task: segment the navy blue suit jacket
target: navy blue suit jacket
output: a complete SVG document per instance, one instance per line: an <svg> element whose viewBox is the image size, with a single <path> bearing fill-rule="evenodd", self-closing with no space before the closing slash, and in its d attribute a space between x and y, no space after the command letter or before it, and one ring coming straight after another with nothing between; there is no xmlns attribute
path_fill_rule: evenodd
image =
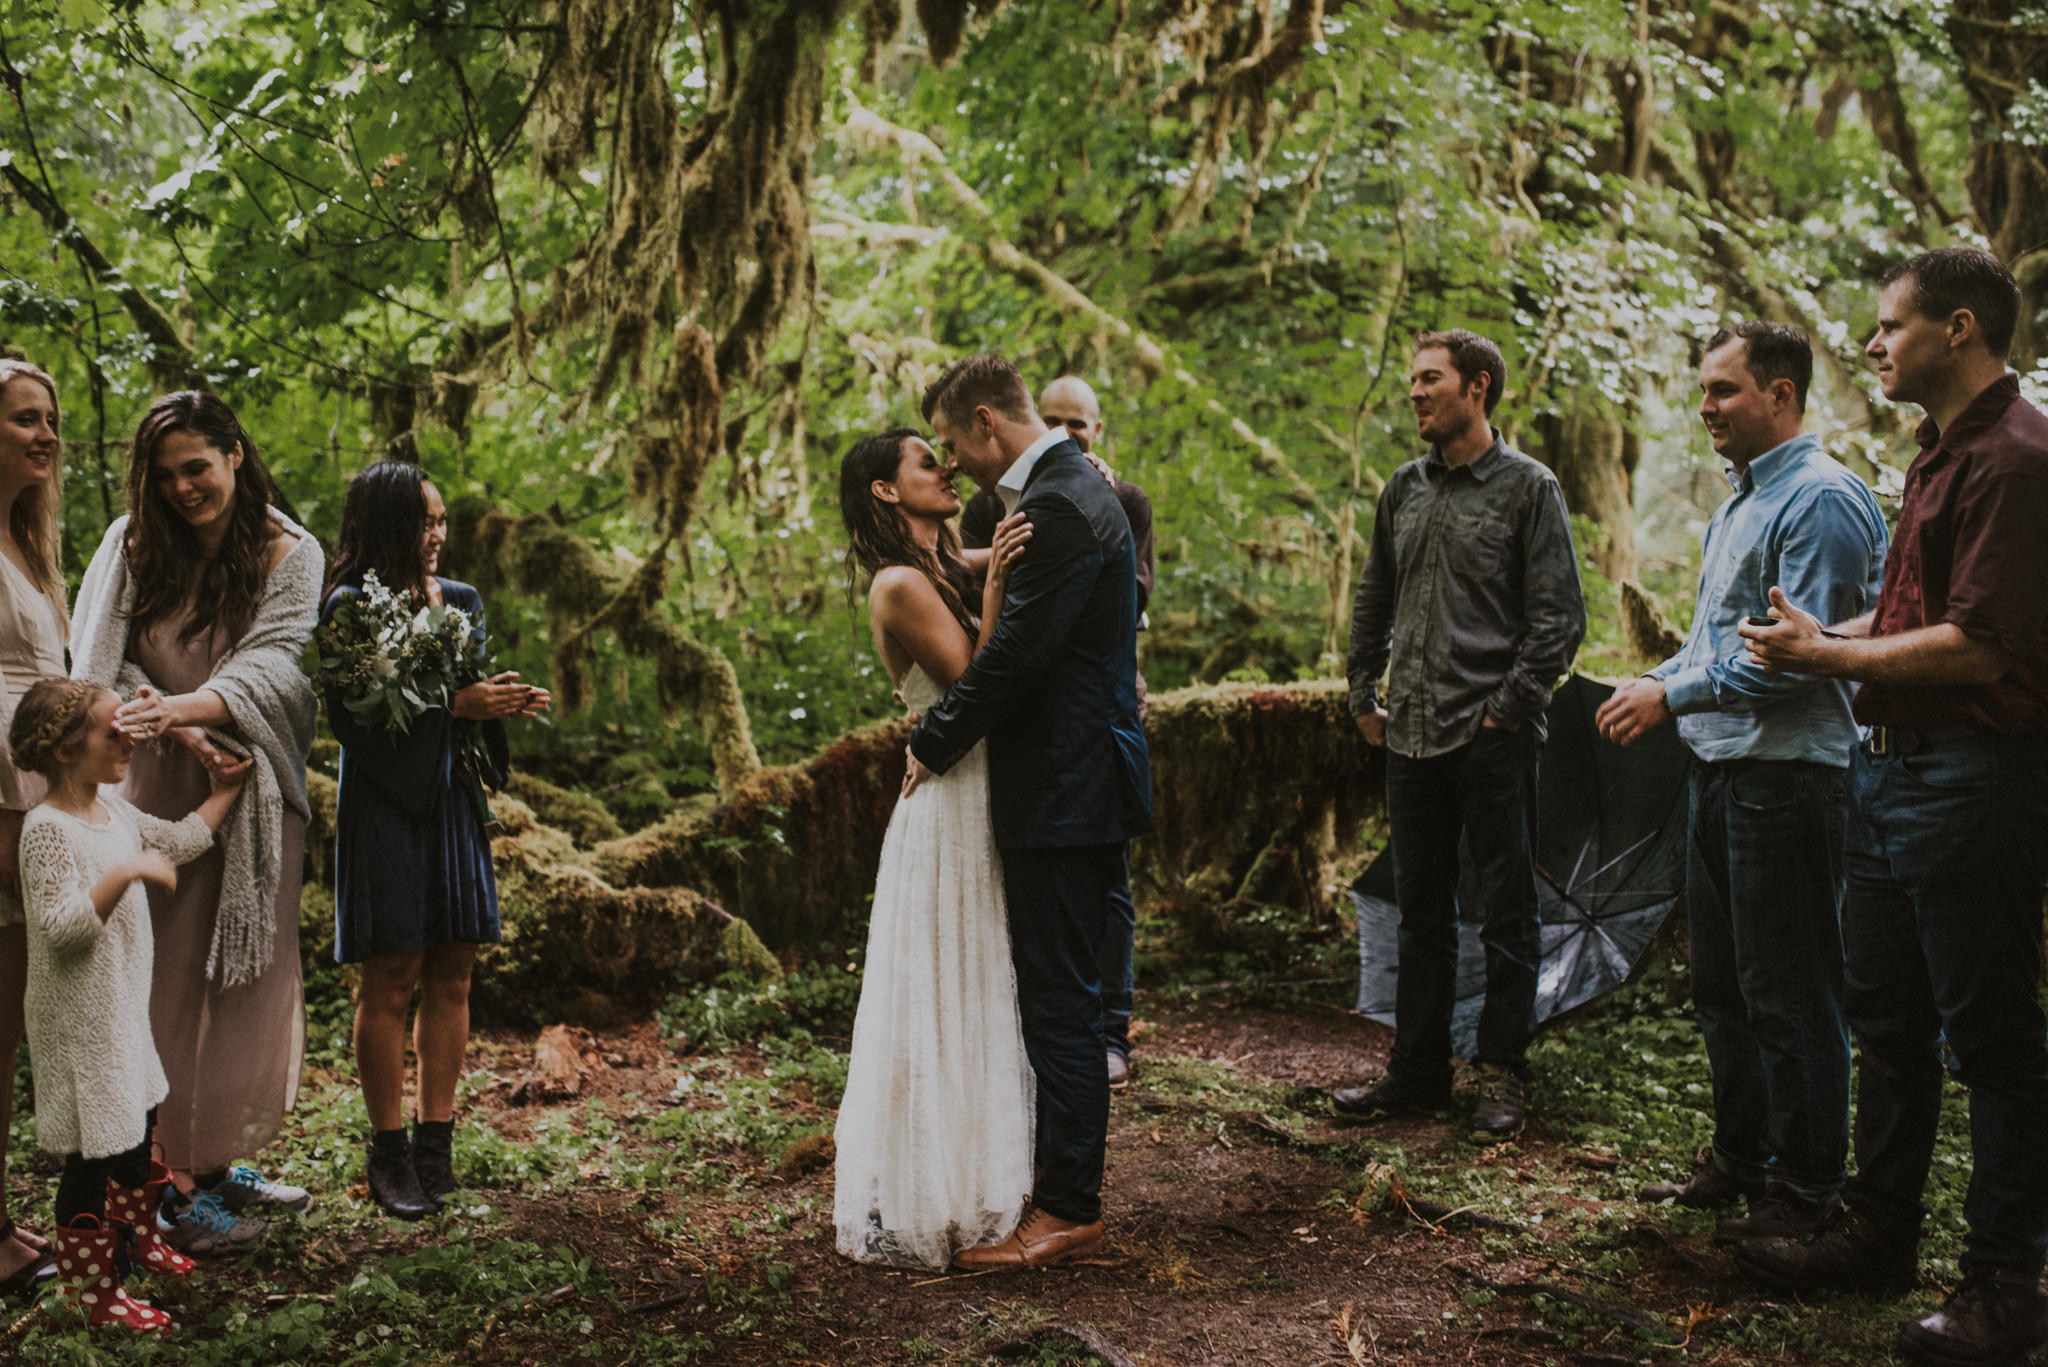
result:
<svg viewBox="0 0 2048 1367"><path fill-rule="evenodd" d="M1136 698L1137 581L1132 531L1112 489L1070 439L1048 448L1035 463L1018 507L1032 523L1032 540L1010 571L1000 617L992 638L942 699L925 714L909 744L921 763L945 773L982 739L988 742L993 830L999 848L1014 849L1103 845L1124 841L1151 829L1149 758Z"/></svg>

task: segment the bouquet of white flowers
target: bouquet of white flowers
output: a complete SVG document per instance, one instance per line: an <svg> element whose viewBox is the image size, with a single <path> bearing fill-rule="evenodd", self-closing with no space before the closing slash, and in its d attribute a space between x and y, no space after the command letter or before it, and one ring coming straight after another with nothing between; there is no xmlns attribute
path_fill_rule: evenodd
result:
<svg viewBox="0 0 2048 1367"><path fill-rule="evenodd" d="M361 725L388 733L407 734L420 716L433 707L452 711L454 697L464 686L492 675L492 661L487 643L476 640L468 613L448 605L418 604L413 594L394 595L372 570L367 572L360 593L341 603L308 642L301 667L324 697L338 697ZM479 726L457 719L458 769L487 829L497 826L485 799L481 775L486 752Z"/></svg>

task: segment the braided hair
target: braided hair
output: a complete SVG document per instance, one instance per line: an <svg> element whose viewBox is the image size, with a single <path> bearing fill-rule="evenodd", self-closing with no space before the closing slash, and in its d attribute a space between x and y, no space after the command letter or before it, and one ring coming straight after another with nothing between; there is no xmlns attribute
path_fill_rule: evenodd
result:
<svg viewBox="0 0 2048 1367"><path fill-rule="evenodd" d="M81 743L88 729L90 711L102 695L112 696L100 683L47 675L32 685L17 707L6 739L16 766L55 781L62 764L57 751Z"/></svg>

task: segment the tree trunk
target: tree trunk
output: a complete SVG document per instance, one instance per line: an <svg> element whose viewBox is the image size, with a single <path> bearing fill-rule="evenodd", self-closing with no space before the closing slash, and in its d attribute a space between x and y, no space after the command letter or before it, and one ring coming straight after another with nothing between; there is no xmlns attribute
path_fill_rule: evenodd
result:
<svg viewBox="0 0 2048 1367"><path fill-rule="evenodd" d="M1953 0L1945 26L1961 66L1960 76L1971 108L1971 155L1965 178L1975 215L1989 239L1991 251L2014 268L2022 289L2022 307L2010 362L2024 374L2041 355L2044 338L2043 308L2048 298L2048 168L2048 150L2024 140L2010 124L2013 107L2048 84L2048 26L2020 20L2018 0Z"/></svg>
<svg viewBox="0 0 2048 1367"><path fill-rule="evenodd" d="M1615 582L1636 577L1633 507L1633 475L1640 460L1640 437L1617 419L1602 412L1581 410L1565 414L1541 414L1534 424L1541 445L1537 455L1557 474L1568 509L1596 523L1600 541L1579 549L1591 556L1603 574Z"/></svg>

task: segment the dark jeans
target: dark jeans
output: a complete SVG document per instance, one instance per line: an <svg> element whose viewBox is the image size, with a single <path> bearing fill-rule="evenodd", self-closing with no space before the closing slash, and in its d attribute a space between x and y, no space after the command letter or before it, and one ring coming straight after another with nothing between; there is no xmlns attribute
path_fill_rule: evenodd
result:
<svg viewBox="0 0 2048 1367"><path fill-rule="evenodd" d="M141 1188L149 1179L153 1132L157 1112L153 1107L147 1114L144 1137L137 1146L120 1154L90 1160L77 1153L67 1154L56 1193L54 1213L57 1227L65 1227L80 1214L88 1214L104 1220L106 1212L106 1193L109 1180L122 1187Z"/></svg>
<svg viewBox="0 0 2048 1367"><path fill-rule="evenodd" d="M1693 995L1713 1073L1716 1161L1728 1171L1783 1182L1810 1199L1831 1198L1841 1184L1848 1146L1850 1049L1843 1013L1842 840L1846 796L1843 770L1812 762L1758 760L1692 765L1689 788L1688 894Z"/></svg>
<svg viewBox="0 0 2048 1367"><path fill-rule="evenodd" d="M2014 737L1984 733L1943 741L1918 753L1873 757L1859 752L1852 765L1846 848L1847 1016L1859 1049L1855 1143L1858 1171L1845 1190L1847 1202L1882 1225L1916 1228L1935 1142L1943 1079L1942 1042L1944 1035L1969 1096L1973 1168L1964 1210L1969 1232L1961 1262L2038 1273L2048 1248L2048 1164L2040 1159L2048 1134L2048 1023L2041 1006L2044 859L2048 859L2048 736Z"/></svg>
<svg viewBox="0 0 2048 1367"><path fill-rule="evenodd" d="M1001 851L1024 1043L1037 1083L1036 1161L1042 1166L1033 1196L1036 1204L1063 1220L1085 1223L1099 1219L1109 1106L1105 1053L1103 966L1123 928L1112 908L1112 889L1127 882L1125 844Z"/></svg>
<svg viewBox="0 0 2048 1367"><path fill-rule="evenodd" d="M1135 911L1127 869L1110 890L1111 931L1102 964L1104 1022L1106 1047L1127 1059L1131 1056L1130 1025L1134 1011L1134 953Z"/></svg>
<svg viewBox="0 0 2048 1367"><path fill-rule="evenodd" d="M1479 905L1463 911L1480 917L1486 964L1486 991L1478 1028L1475 1061L1523 1072L1535 1024L1534 1012L1541 944L1533 855L1539 739L1532 726L1510 730L1482 727L1470 743L1444 754L1416 759L1388 751L1385 781L1400 919L1395 1038L1388 1075L1429 1088L1448 1083L1451 1069L1451 1024L1456 992L1459 922L1460 836L1466 839Z"/></svg>

